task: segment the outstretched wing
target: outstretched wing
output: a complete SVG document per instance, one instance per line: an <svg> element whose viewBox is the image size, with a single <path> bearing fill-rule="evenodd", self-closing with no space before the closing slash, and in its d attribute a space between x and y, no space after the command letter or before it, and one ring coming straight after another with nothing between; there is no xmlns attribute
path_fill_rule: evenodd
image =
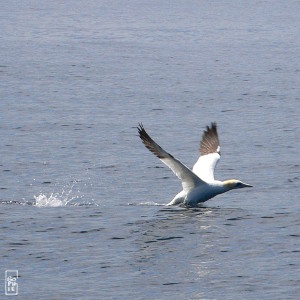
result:
<svg viewBox="0 0 300 300"><path fill-rule="evenodd" d="M214 170L220 158L221 153L220 150L220 145L218 136L217 127L216 123L211 123L211 127L207 126L203 134L202 139L200 143L200 155L201 155L196 163L193 167L193 172L199 177L206 182L210 182L214 181Z"/></svg>
<svg viewBox="0 0 300 300"><path fill-rule="evenodd" d="M165 164L171 169L182 182L183 190L187 192L194 187L205 183L187 167L178 160L174 158L171 154L168 153L155 142L147 133L144 128L142 124L139 124L138 130L140 138L146 147L154 154Z"/></svg>

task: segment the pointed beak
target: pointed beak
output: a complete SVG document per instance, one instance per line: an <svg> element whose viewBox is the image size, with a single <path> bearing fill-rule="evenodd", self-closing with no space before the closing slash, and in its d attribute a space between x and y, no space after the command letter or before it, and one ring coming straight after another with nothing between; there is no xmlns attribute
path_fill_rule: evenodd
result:
<svg viewBox="0 0 300 300"><path fill-rule="evenodd" d="M254 186L249 184L243 183L242 184L243 189L245 187L252 187Z"/></svg>

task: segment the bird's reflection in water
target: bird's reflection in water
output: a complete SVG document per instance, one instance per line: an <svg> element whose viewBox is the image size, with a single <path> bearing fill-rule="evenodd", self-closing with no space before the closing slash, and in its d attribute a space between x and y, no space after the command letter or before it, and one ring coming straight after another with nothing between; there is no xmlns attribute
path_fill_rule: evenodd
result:
<svg viewBox="0 0 300 300"><path fill-rule="evenodd" d="M222 225L228 216L240 214L242 210L236 209L227 209L216 207L209 207L203 206L195 208L170 207L166 206L157 210L154 217L150 219L137 221L135 224L135 235L134 242L137 248L134 258L134 264L140 271L143 274L153 273L153 284L167 284L172 283L172 272L179 272L187 275L181 280L193 282L210 274L215 252L219 250L218 246L219 240L228 237L228 228Z"/></svg>

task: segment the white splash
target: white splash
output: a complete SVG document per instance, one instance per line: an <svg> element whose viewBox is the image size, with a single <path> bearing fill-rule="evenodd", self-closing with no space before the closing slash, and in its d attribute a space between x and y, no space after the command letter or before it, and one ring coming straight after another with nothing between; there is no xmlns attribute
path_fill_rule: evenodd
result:
<svg viewBox="0 0 300 300"><path fill-rule="evenodd" d="M148 201L150 202L145 202L139 203L136 205L143 206L165 206L166 204L157 203L152 201Z"/></svg>
<svg viewBox="0 0 300 300"><path fill-rule="evenodd" d="M52 194L48 197L44 194L41 194L37 196L34 196L35 200L35 206L40 207L58 207L65 206L76 197L67 198L69 197L67 195L63 196L63 192L62 194L55 193L57 194L50 193Z"/></svg>
<svg viewBox="0 0 300 300"><path fill-rule="evenodd" d="M39 207L56 207L67 206L69 202L70 202L74 199L79 197L77 196L71 196L73 189L74 185L78 182L73 182L70 188L67 192L63 189L61 193L51 193L49 197L46 195L42 193L40 195L36 196L34 194L35 201L34 206Z"/></svg>

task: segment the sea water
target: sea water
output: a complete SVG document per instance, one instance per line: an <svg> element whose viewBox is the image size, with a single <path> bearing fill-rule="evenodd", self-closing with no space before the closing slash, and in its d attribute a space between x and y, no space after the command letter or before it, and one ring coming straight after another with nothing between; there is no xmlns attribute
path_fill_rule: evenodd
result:
<svg viewBox="0 0 300 300"><path fill-rule="evenodd" d="M298 299L300 294L300 252L299 156L300 116L299 1L130 1L49 1L7 1L1 5L0 82L0 132L1 136L0 157L0 215L1 277L0 298L5 297L5 270L18 270L17 282L19 299ZM177 177L143 146L137 134L137 125L141 121L150 135L171 154L190 167L196 162L202 132L213 120L218 124L222 156L215 173L217 179L237 178L255 186L251 189L238 190L223 194L205 203L203 207L191 209L164 206L182 189Z"/></svg>

